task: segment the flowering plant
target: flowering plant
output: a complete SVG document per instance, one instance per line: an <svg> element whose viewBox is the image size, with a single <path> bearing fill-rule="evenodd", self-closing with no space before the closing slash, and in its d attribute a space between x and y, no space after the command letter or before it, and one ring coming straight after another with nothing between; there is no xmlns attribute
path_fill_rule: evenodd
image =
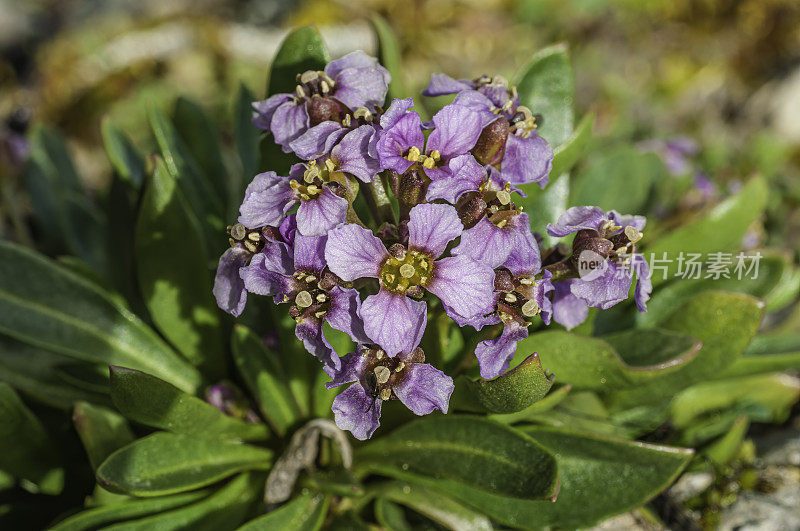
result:
<svg viewBox="0 0 800 531"><path fill-rule="evenodd" d="M735 458L748 420L780 421L798 397L796 381L770 372L798 366L789 346L757 334L763 312L784 308L798 296L800 277L786 256L770 254L768 281L715 284L665 279L648 256L735 251L766 205L766 184L757 177L706 214L666 232L649 193L658 187L668 198L671 180L657 154L634 150L598 151L583 170L578 164L590 147L592 115L573 129L571 68L563 45L539 51L512 83L496 75L465 80L434 73L421 99L398 93L399 61L385 24L377 20L382 61L357 50L332 61L319 34L310 26L290 32L274 59L266 98L257 102L243 86L234 108L235 171L201 108L181 99L171 119L155 107L148 111L159 153L146 159L112 123L103 123L103 138L116 175L102 210L60 177L74 172L61 140L42 129L33 134L30 160L23 173L46 254L70 256L56 261L16 244L0 243L0 414L1 480L33 497L55 530L104 527L285 529L441 526L451 529L583 527L649 504L687 467L709 462L721 466ZM75 426L57 416L69 410Z"/></svg>

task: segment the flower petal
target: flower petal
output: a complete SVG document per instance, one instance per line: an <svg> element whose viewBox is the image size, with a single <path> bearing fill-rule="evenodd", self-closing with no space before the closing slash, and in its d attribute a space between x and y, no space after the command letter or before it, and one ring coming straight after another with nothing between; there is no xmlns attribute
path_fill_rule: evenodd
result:
<svg viewBox="0 0 800 531"><path fill-rule="evenodd" d="M253 230L268 225L276 226L280 225L286 213L295 202L294 194L290 187L288 178L279 176L274 172L270 171L256 175L252 182L247 187L244 200L239 210L240 214L238 222Z"/></svg>
<svg viewBox="0 0 800 531"><path fill-rule="evenodd" d="M457 80L443 73L435 73L431 75L428 87L422 91L422 94L430 97L457 93L466 90L472 89L473 85L471 81L465 79Z"/></svg>
<svg viewBox="0 0 800 531"><path fill-rule="evenodd" d="M388 256L385 246L371 231L356 224L346 224L331 231L328 235L328 240L325 251L326 260L331 271L345 281L350 281L366 277L379 278L380 268L383 262Z"/></svg>
<svg viewBox="0 0 800 531"><path fill-rule="evenodd" d="M637 308L641 312L646 312L648 308L646 304L650 297L652 290L652 285L651 274L648 263L644 256L640 254L635 254L632 258L632 268L636 273L637 281L634 294L634 298Z"/></svg>
<svg viewBox="0 0 800 531"><path fill-rule="evenodd" d="M265 255L262 253L257 253L250 262L250 264L240 269L240 275L248 292L260 295L272 296L276 299L276 303L282 302L283 296L289 293L291 289L291 278L288 277L268 268L265 264Z"/></svg>
<svg viewBox="0 0 800 531"><path fill-rule="evenodd" d="M492 340L481 341L474 350L479 363L481 377L485 379L492 379L502 374L507 370L516 351L517 342L528 337L528 328L513 320L505 323L501 336Z"/></svg>
<svg viewBox="0 0 800 531"><path fill-rule="evenodd" d="M572 329L584 322L588 316L588 307L586 303L571 293L571 285L577 280L573 279L569 279L554 283L553 308L553 319L568 330Z"/></svg>
<svg viewBox="0 0 800 531"><path fill-rule="evenodd" d="M644 230L646 223L646 217L639 215L625 215L621 214L615 210L610 210L608 214L609 219L615 222L617 225L622 227L623 229L628 226L632 226L640 231Z"/></svg>
<svg viewBox="0 0 800 531"><path fill-rule="evenodd" d="M306 160L315 160L329 154L340 138L346 134L347 130L340 124L331 120L326 120L312 127L289 144L292 151L300 158Z"/></svg>
<svg viewBox="0 0 800 531"><path fill-rule="evenodd" d="M480 92L473 90L467 90L458 94L453 103L455 105L460 105L468 108L478 113L480 117L482 129L491 123L498 119L505 119L491 111L497 108L490 99Z"/></svg>
<svg viewBox="0 0 800 531"><path fill-rule="evenodd" d="M354 383L335 398L332 407L335 423L342 430L350 431L355 438L359 440L369 439L380 425L380 420L382 400L373 398L367 395L360 383Z"/></svg>
<svg viewBox="0 0 800 531"><path fill-rule="evenodd" d="M318 274L322 272L326 264L324 254L327 238L326 236L303 236L298 234L295 238L294 243L294 268L299 271L311 272Z"/></svg>
<svg viewBox="0 0 800 531"><path fill-rule="evenodd" d="M513 184L520 184L537 183L543 190L549 181L549 174L552 167L554 153L550 145L542 138L535 133L527 138L511 134L508 137L502 162L502 176Z"/></svg>
<svg viewBox="0 0 800 531"><path fill-rule="evenodd" d="M274 113L278 107L292 100L291 94L276 94L262 101L254 102L252 106L254 110L252 120L254 125L260 129L268 131L270 128Z"/></svg>
<svg viewBox="0 0 800 531"><path fill-rule="evenodd" d="M518 230L514 224L509 223L503 228L496 227L485 215L476 225L464 231L459 245L452 250L453 255L463 255L468 256L493 268L500 266L506 261L515 246Z"/></svg>
<svg viewBox="0 0 800 531"><path fill-rule="evenodd" d="M329 323L332 328L347 333L354 342L359 343L368 343L369 339L366 334L360 313L361 309L361 302L357 290L350 288L343 288L335 285L328 293L331 300L329 308L325 316L325 320Z"/></svg>
<svg viewBox="0 0 800 531"><path fill-rule="evenodd" d="M324 371L333 379L325 384L327 389L332 389L348 383L359 381L369 359L368 357L363 355L359 352L352 352L340 358L341 364L339 371L327 366L323 367Z"/></svg>
<svg viewBox="0 0 800 531"><path fill-rule="evenodd" d="M433 278L426 288L442 300L445 306L467 319L491 313L494 309L494 272L492 268L463 255L443 259L435 262Z"/></svg>
<svg viewBox="0 0 800 531"><path fill-rule="evenodd" d="M381 66L377 58L371 56L360 50L356 50L330 62L325 66L324 71L330 78L335 78L344 70L350 68L373 68L380 71L383 76L386 83L391 82L391 77L386 69Z"/></svg>
<svg viewBox="0 0 800 531"><path fill-rule="evenodd" d="M348 200L335 194L327 187L323 187L322 194L308 201L302 201L297 213L297 229L300 234L308 236L322 236L332 229L342 224L346 221L348 205Z"/></svg>
<svg viewBox="0 0 800 531"><path fill-rule="evenodd" d="M454 207L446 204L420 204L413 207L409 214L408 230L409 234L409 248L424 250L431 258L436 259L443 253L449 242L459 237L463 230L463 226Z"/></svg>
<svg viewBox="0 0 800 531"><path fill-rule="evenodd" d="M599 230L608 219L605 213L601 208L594 206L579 206L570 208L560 215L556 223L547 225L547 230L550 235L556 237L564 237L574 232L584 229Z"/></svg>
<svg viewBox="0 0 800 531"><path fill-rule="evenodd" d="M323 334L322 321L318 319L310 318L312 319L304 319L295 326L295 336L302 341L307 351L319 359L324 365L332 368L338 371L341 367L341 360Z"/></svg>
<svg viewBox="0 0 800 531"><path fill-rule="evenodd" d="M304 133L308 128L310 124L309 117L304 103L299 103L289 102L278 107L275 111L270 125L270 129L274 137L275 142L282 146L283 151L287 153L291 152L290 143Z"/></svg>
<svg viewBox="0 0 800 531"><path fill-rule="evenodd" d="M610 261L602 274L591 280L579 278L571 285L571 293L581 299L589 306L603 309L607 309L626 299L632 282L632 272L628 269Z"/></svg>
<svg viewBox="0 0 800 531"><path fill-rule="evenodd" d="M368 296L362 304L361 315L367 336L386 351L391 357L401 352L410 352L419 344L426 325L427 307L425 302L413 300L402 294L392 293L382 288L378 294Z"/></svg>
<svg viewBox="0 0 800 531"><path fill-rule="evenodd" d="M394 98L389 107L380 117L380 127L385 130L394 126L414 105L413 97L402 99Z"/></svg>
<svg viewBox="0 0 800 531"><path fill-rule="evenodd" d="M460 196L469 191L477 191L480 185L486 177L486 169L476 161L472 155L467 154L457 156L450 160L448 167L451 173L449 177L441 178L437 175L428 173L432 180L428 188L426 197L429 202L437 199L442 199L452 204L456 203Z"/></svg>
<svg viewBox="0 0 800 531"><path fill-rule="evenodd" d="M539 246L531 231L529 219L527 214L523 212L517 216L515 221L518 228L514 234L515 238L512 249L503 265L516 276L531 276L537 274L541 268L541 258Z"/></svg>
<svg viewBox="0 0 800 531"><path fill-rule="evenodd" d="M214 283L213 292L219 308L235 316L239 316L245 308L247 292L239 273L240 268L246 266L250 260L251 255L246 249L239 247L231 247L224 252L219 260Z"/></svg>
<svg viewBox="0 0 800 531"><path fill-rule="evenodd" d="M380 170L380 162L369 153L375 153L376 131L372 125L363 125L348 133L343 137L339 144L334 147L331 154L338 166L339 171L350 173L364 182L372 182L375 176Z"/></svg>
<svg viewBox="0 0 800 531"><path fill-rule="evenodd" d="M430 134L426 147L426 153L430 153L434 150L438 150L442 158L447 160L457 155L465 154L474 147L482 130L480 114L464 106L450 104L444 107L434 115L433 120L436 127Z"/></svg>
<svg viewBox="0 0 800 531"><path fill-rule="evenodd" d="M376 62L376 66L343 69L334 77L335 83L333 96L351 109L355 109L361 106L374 110L375 106L383 106L388 88L388 83L386 79L388 72Z"/></svg>
<svg viewBox="0 0 800 531"><path fill-rule="evenodd" d="M427 363L415 363L410 365L401 381L391 388L403 404L416 415L426 415L438 409L444 413L448 411L449 400L455 386L451 377Z"/></svg>
<svg viewBox="0 0 800 531"><path fill-rule="evenodd" d="M404 157L411 147L423 148L425 140L421 127L421 119L416 112L408 112L391 127L384 130L378 141L377 152L382 169L393 169L402 175L413 163Z"/></svg>

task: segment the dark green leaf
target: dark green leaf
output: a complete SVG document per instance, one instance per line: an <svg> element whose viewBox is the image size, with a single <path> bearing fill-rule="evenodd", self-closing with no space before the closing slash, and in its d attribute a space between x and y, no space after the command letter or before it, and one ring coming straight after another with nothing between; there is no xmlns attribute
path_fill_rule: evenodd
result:
<svg viewBox="0 0 800 531"><path fill-rule="evenodd" d="M8 243L0 242L0 331L18 340L78 359L106 365L114 364L138 369L160 377L189 392L193 392L200 381L199 373L179 357L150 329L126 309L119 307L110 296L82 278L36 253Z"/></svg>
<svg viewBox="0 0 800 531"><path fill-rule="evenodd" d="M378 498L375 503L375 515L378 522L381 526L391 531L413 531L413 528L406 518L402 508L398 505L383 498Z"/></svg>
<svg viewBox="0 0 800 531"><path fill-rule="evenodd" d="M627 331L603 336L602 339L611 345L631 370L626 373L628 379L635 382L645 382L652 379L655 374L661 375L670 373L668 369L680 366L688 362L696 356L702 347L702 343L696 339L683 333L668 330L654 329L632 329Z"/></svg>
<svg viewBox="0 0 800 531"><path fill-rule="evenodd" d="M567 48L564 44L558 44L544 49L536 53L531 59L518 73L515 78L521 103L529 108L533 113L542 115L543 121L538 130L541 135L554 147L563 144L572 134L574 117L572 108L574 95L574 80Z"/></svg>
<svg viewBox="0 0 800 531"><path fill-rule="evenodd" d="M550 174L552 178L560 176L570 171L584 153L589 142L592 137L592 130L595 117L592 111L584 116L568 139L554 149L554 155L553 166Z"/></svg>
<svg viewBox="0 0 800 531"><path fill-rule="evenodd" d="M451 499L428 487L407 482L393 481L380 484L372 488L371 492L381 499L387 499L406 506L434 521L448 529L456 531L467 530L492 530L491 521L485 516Z"/></svg>
<svg viewBox="0 0 800 531"><path fill-rule="evenodd" d="M490 419L507 424L512 424L534 418L538 415L549 411L565 399L573 387L570 385L564 385L548 393L544 398L519 412L507 414L496 414L488 416Z"/></svg>
<svg viewBox="0 0 800 531"><path fill-rule="evenodd" d="M330 56L327 48L321 36L314 26L304 26L291 31L284 39L272 63L269 78L268 95L280 93L293 93L296 85L296 76L308 70L323 70L324 66L330 61Z"/></svg>
<svg viewBox="0 0 800 531"><path fill-rule="evenodd" d="M571 178L569 174L563 174L553 179L544 190L533 184L520 186L527 195L527 198L515 198L515 202L527 212L530 220L532 231L541 235L543 239L542 246L552 246L558 242L558 238L551 237L546 231L546 224L555 223L558 218L568 207L568 200Z"/></svg>
<svg viewBox="0 0 800 531"><path fill-rule="evenodd" d="M153 321L167 338L192 364L198 366L210 379L220 379L224 373L224 341L217 307L212 294L212 280L206 265L206 253L198 225L176 183L163 162L159 160L145 191L138 219L136 237L137 272L144 299Z"/></svg>
<svg viewBox="0 0 800 531"><path fill-rule="evenodd" d="M227 171L222 159L222 149L219 134L219 128L206 113L200 105L195 102L184 97L179 97L176 102L173 113L174 124L184 143L207 180L224 203L227 203L227 197L230 191L227 179Z"/></svg>
<svg viewBox="0 0 800 531"><path fill-rule="evenodd" d="M718 377L723 378L737 376L743 376L761 373L800 369L800 334L794 333L787 334L761 334L756 336L745 351L743 356L724 369Z"/></svg>
<svg viewBox="0 0 800 531"><path fill-rule="evenodd" d="M468 411L472 411L496 413L515 413L527 408L544 397L552 386L553 380L543 368L539 356L535 353L528 357L515 367L502 375L492 380L484 380L472 381L465 377L459 378L456 390L451 400L452 407L457 410L461 408Z"/></svg>
<svg viewBox="0 0 800 531"><path fill-rule="evenodd" d="M408 423L388 435L369 443L356 451L356 466L390 475L405 471L439 479L446 491L459 485L465 485L518 498L539 498L551 496L555 489L557 473L553 457L533 441L512 429L497 423L480 418L449 415L445 417L427 417Z"/></svg>
<svg viewBox="0 0 800 531"><path fill-rule="evenodd" d="M232 200L238 206L244 196L245 187L256 173L258 167L260 131L253 125L252 120L253 109L252 104L256 99L245 85L241 84L238 91L234 107L234 139L242 171L241 176L237 177L238 181L238 189Z"/></svg>
<svg viewBox="0 0 800 531"><path fill-rule="evenodd" d="M211 495L197 502L172 510L147 517L118 524L113 526L114 531L166 531L191 529L195 531L212 531L235 528L244 520L260 494L260 489L265 479L257 474L241 474Z"/></svg>
<svg viewBox="0 0 800 531"><path fill-rule="evenodd" d="M267 439L269 434L264 424L251 424L226 415L213 406L196 397L187 394L170 384L153 376L134 370L115 366L111 366L111 397L119 411L129 419L145 425L182 434L224 439L261 440Z"/></svg>
<svg viewBox="0 0 800 531"><path fill-rule="evenodd" d="M327 512L328 498L322 494L306 492L299 495L281 507L257 518L240 527L239 531L277 530L286 531L310 531L320 529Z"/></svg>
<svg viewBox="0 0 800 531"><path fill-rule="evenodd" d="M136 190L144 183L146 168L145 160L126 135L121 131L106 117L102 123L101 132L106 153L116 174Z"/></svg>
<svg viewBox="0 0 800 531"><path fill-rule="evenodd" d="M646 256L653 256L660 260L666 257L669 261L666 273L659 271L653 273L653 283L657 284L674 277L678 269L678 258L680 254L721 252L734 250L740 248L741 240L752 223L759 218L765 208L768 194L767 185L762 177L755 177L748 182L738 194L725 200L704 216L669 232L647 248Z"/></svg>
<svg viewBox="0 0 800 531"><path fill-rule="evenodd" d="M82 511L59 522L50 528L53 531L82 531L96 529L105 525L155 513L159 513L183 506L196 501L209 494L206 490L149 499L125 501L120 503L92 508Z"/></svg>
<svg viewBox="0 0 800 531"><path fill-rule="evenodd" d="M373 15L371 19L378 41L379 48L378 55L381 63L389 72L391 76L387 98L390 99L399 98L403 98L408 95L402 77L402 55L400 45L396 36L392 28L384 18L378 15Z"/></svg>
<svg viewBox="0 0 800 531"><path fill-rule="evenodd" d="M714 463L718 465L726 465L736 456L746 436L750 423L748 417L743 415L738 418L728 433L705 448L702 453L710 459Z"/></svg>
<svg viewBox="0 0 800 531"><path fill-rule="evenodd" d="M13 389L6 383L0 381L0 469L19 479L24 479L34 484L45 494L57 494L61 492L64 480L63 471L59 466L59 456L41 422L25 405Z"/></svg>
<svg viewBox="0 0 800 531"><path fill-rule="evenodd" d="M335 468L330 470L310 472L309 474L301 479L300 484L303 488L307 488L324 493L342 497L359 497L364 495L364 487L349 470L341 468Z"/></svg>
<svg viewBox="0 0 800 531"><path fill-rule="evenodd" d="M289 427L296 423L301 417L300 412L291 392L286 384L286 377L277 357L276 353L268 351L259 337L247 328L238 324L234 329L232 340L232 349L234 361L241 376L251 393L255 398L262 413L279 436L283 436Z"/></svg>
<svg viewBox="0 0 800 531"><path fill-rule="evenodd" d="M265 449L229 441L163 432L158 432L133 443L113 453L97 470L97 478L101 486L111 491L143 497L159 496L187 491L206 486L244 470L264 470L270 467L273 453Z"/></svg>
<svg viewBox="0 0 800 531"><path fill-rule="evenodd" d="M85 402L79 402L74 405L73 422L87 454L91 465L94 470L110 455L115 451L132 442L135 438L126 420L117 413L111 410Z"/></svg>

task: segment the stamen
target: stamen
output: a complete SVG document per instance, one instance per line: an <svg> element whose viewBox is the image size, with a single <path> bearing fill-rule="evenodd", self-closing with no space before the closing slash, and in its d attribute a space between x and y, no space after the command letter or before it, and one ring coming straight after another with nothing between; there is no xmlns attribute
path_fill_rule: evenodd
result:
<svg viewBox="0 0 800 531"><path fill-rule="evenodd" d="M296 93L298 98L302 99L306 97L306 94L304 90L300 85L296 86Z"/></svg>
<svg viewBox="0 0 800 531"><path fill-rule="evenodd" d="M375 353L376 359L380 360L384 358L385 354L385 353L382 349L378 349Z"/></svg>
<svg viewBox="0 0 800 531"><path fill-rule="evenodd" d="M498 199L502 205L508 205L511 201L511 197L509 192L505 190L501 190L496 193L497 200Z"/></svg>
<svg viewBox="0 0 800 531"><path fill-rule="evenodd" d="M327 295L323 293L321 293L316 296L316 301L320 303L323 303L327 301Z"/></svg>
<svg viewBox="0 0 800 531"><path fill-rule="evenodd" d="M518 300L516 296L512 293L507 293L504 298L506 302L513 303L517 301Z"/></svg>
<svg viewBox="0 0 800 531"><path fill-rule="evenodd" d="M521 278L517 280L520 284L528 286L533 284L533 282L531 279L527 278Z"/></svg>
<svg viewBox="0 0 800 531"><path fill-rule="evenodd" d="M385 384L388 380L391 375L390 370L384 366L380 365L374 368L374 373L379 384Z"/></svg>
<svg viewBox="0 0 800 531"><path fill-rule="evenodd" d="M503 219L496 223L496 226L501 229L505 227L508 223L508 219Z"/></svg>
<svg viewBox="0 0 800 531"><path fill-rule="evenodd" d="M354 118L358 119L362 119L368 122L373 122L373 116L371 112L366 107L360 106L362 107L357 107L353 113Z"/></svg>
<svg viewBox="0 0 800 531"><path fill-rule="evenodd" d="M325 160L325 166L329 173L334 173L337 167L337 166L335 162L331 159L329 158Z"/></svg>
<svg viewBox="0 0 800 531"><path fill-rule="evenodd" d="M402 361L400 361L397 365L395 369L395 372L401 372L405 367L405 363Z"/></svg>
<svg viewBox="0 0 800 531"><path fill-rule="evenodd" d="M322 94L326 94L330 91L330 87L326 81L322 80L320 84L320 87Z"/></svg>
<svg viewBox="0 0 800 531"><path fill-rule="evenodd" d="M304 84L309 83L317 79L319 76L317 71L307 70L300 75L300 83Z"/></svg>
<svg viewBox="0 0 800 531"><path fill-rule="evenodd" d="M310 274L306 276L306 282L311 283L315 282L317 280L315 276Z"/></svg>
<svg viewBox="0 0 800 531"><path fill-rule="evenodd" d="M541 311L537 303L533 300L529 300L521 307L522 314L527 317L532 317L536 315Z"/></svg>
<svg viewBox="0 0 800 531"><path fill-rule="evenodd" d="M381 400L386 401L390 399L391 395L391 389L383 389L380 394L380 396Z"/></svg>
<svg viewBox="0 0 800 531"><path fill-rule="evenodd" d="M351 119L351 115L347 114L342 121L342 125L347 128L349 128L350 127L352 122Z"/></svg>
<svg viewBox="0 0 800 531"><path fill-rule="evenodd" d="M314 314L317 319L321 319L326 313L325 309L320 311L314 313L316 314Z"/></svg>
<svg viewBox="0 0 800 531"><path fill-rule="evenodd" d="M429 157L425 157L422 163L422 166L427 169L431 169L435 167L436 162L433 158Z"/></svg>
<svg viewBox="0 0 800 531"><path fill-rule="evenodd" d="M230 228L230 233L232 237L236 240L240 240L244 239L247 231L245 226L241 223L237 223Z"/></svg>
<svg viewBox="0 0 800 531"><path fill-rule="evenodd" d="M419 148L415 147L411 147L409 150L407 156L406 154L406 159L412 162L416 162L419 160L421 152L420 152Z"/></svg>
<svg viewBox="0 0 800 531"><path fill-rule="evenodd" d="M399 269L400 274L404 278L412 278L416 273L414 266L410 264L403 264Z"/></svg>
<svg viewBox="0 0 800 531"><path fill-rule="evenodd" d="M639 241L644 236L639 230L634 227L629 225L630 226L626 226L624 231L625 235L630 241L631 243L635 243Z"/></svg>
<svg viewBox="0 0 800 531"><path fill-rule="evenodd" d="M437 150L433 150L429 155L430 158L437 162L440 160L441 156L439 151Z"/></svg>
<svg viewBox="0 0 800 531"><path fill-rule="evenodd" d="M260 240L260 234L257 232L251 232L247 237L248 239L252 241L257 242Z"/></svg>
<svg viewBox="0 0 800 531"><path fill-rule="evenodd" d="M306 308L310 306L313 302L311 295L308 291L303 290L296 295L295 301L296 305L301 308Z"/></svg>

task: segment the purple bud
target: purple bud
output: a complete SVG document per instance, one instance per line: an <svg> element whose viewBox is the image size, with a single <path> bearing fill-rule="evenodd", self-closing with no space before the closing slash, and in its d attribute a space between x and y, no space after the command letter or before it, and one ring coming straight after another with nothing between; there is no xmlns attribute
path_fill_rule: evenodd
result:
<svg viewBox="0 0 800 531"><path fill-rule="evenodd" d="M510 128L508 121L504 119L497 119L492 122L483 129L472 152L476 159L483 165L492 165L499 168L504 156L505 148Z"/></svg>
<svg viewBox="0 0 800 531"><path fill-rule="evenodd" d="M332 121L341 122L344 114L340 106L335 100L328 98L315 95L306 103L306 108L309 118L311 127L319 124L325 121Z"/></svg>

